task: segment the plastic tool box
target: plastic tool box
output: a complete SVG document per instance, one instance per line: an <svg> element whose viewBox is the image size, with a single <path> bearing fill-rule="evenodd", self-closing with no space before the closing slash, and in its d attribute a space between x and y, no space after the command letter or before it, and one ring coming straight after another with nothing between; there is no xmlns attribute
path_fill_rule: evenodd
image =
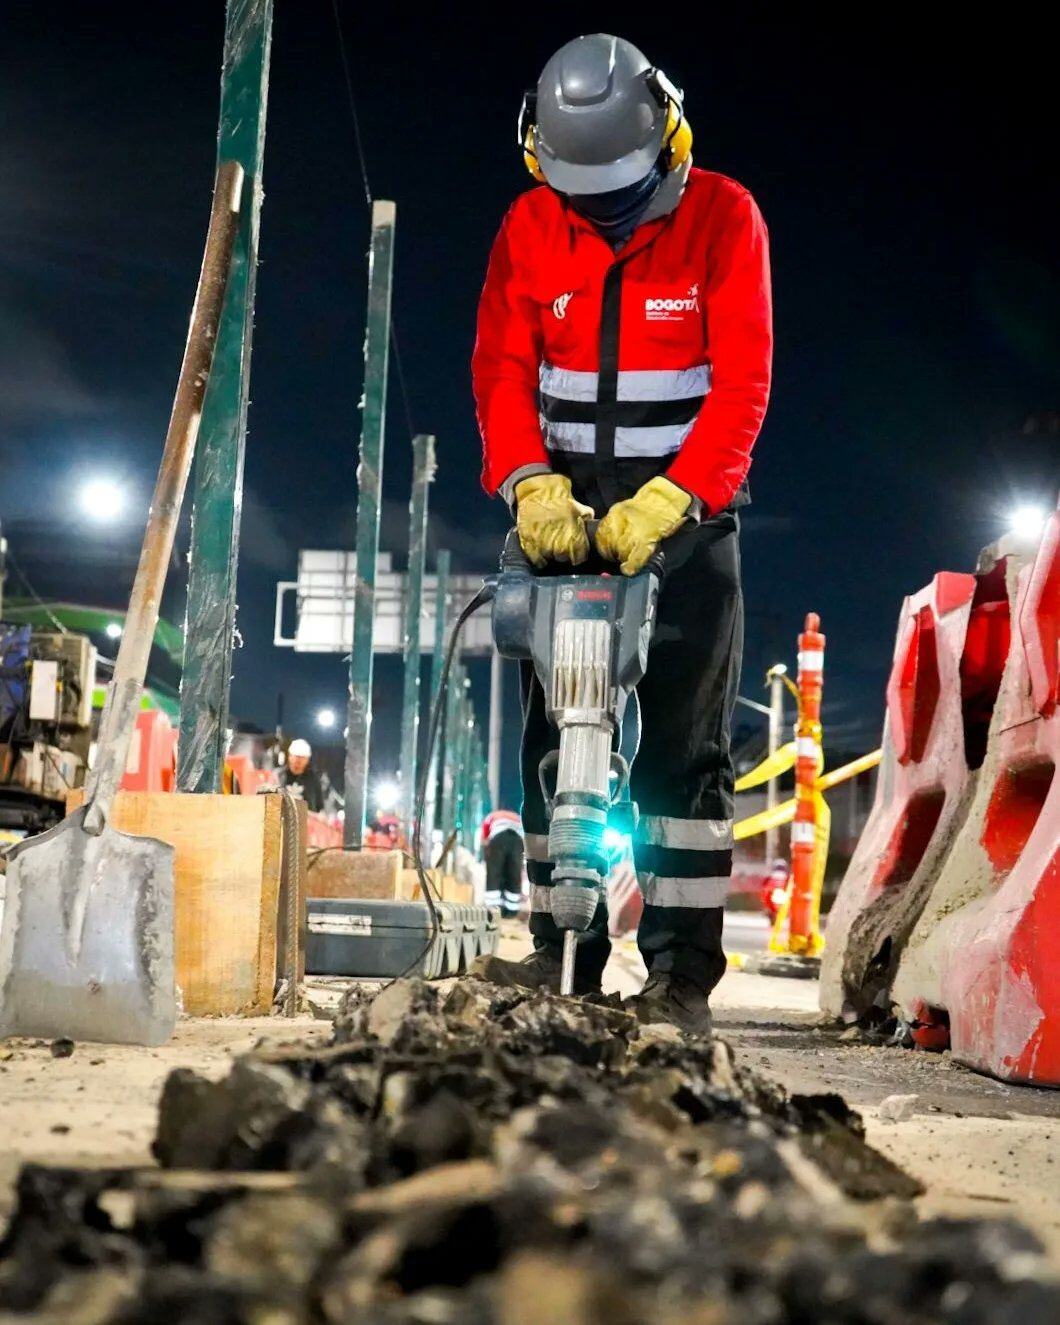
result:
<svg viewBox="0 0 1060 1325"><path fill-rule="evenodd" d="M430 979L454 976L466 971L477 955L495 952L499 936L500 911L495 908L463 904L435 903L441 926L431 942L431 916L425 903L374 899L307 899L306 970L308 974L388 978L408 972Z"/></svg>

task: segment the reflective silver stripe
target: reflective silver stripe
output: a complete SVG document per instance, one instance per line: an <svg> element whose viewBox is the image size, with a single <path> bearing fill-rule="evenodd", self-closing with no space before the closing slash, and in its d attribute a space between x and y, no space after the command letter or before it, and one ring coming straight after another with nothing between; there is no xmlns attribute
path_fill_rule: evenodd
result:
<svg viewBox="0 0 1060 1325"><path fill-rule="evenodd" d="M638 835L645 844L668 848L697 851L728 850L733 848L733 824L731 820L691 819L662 816L643 816L640 821Z"/></svg>
<svg viewBox="0 0 1060 1325"><path fill-rule="evenodd" d="M711 382L711 365L705 364L678 370L626 370L618 372L617 401L667 401L701 397L709 393ZM598 374L594 372L563 369L542 362L539 371L539 383L542 393L562 399L580 402L596 402L598 389Z"/></svg>
<svg viewBox="0 0 1060 1325"><path fill-rule="evenodd" d="M539 384L541 393L569 400L595 402L597 398L598 384L598 374L594 372L579 371L558 368L542 361L539 368Z"/></svg>
<svg viewBox="0 0 1060 1325"><path fill-rule="evenodd" d="M650 873L639 873L638 878L644 897L645 904L663 907L705 909L723 907L728 896L730 881L728 877L713 877L688 879L658 876Z"/></svg>
<svg viewBox="0 0 1060 1325"><path fill-rule="evenodd" d="M615 434L615 458L654 457L677 453L693 425L690 421L686 424L645 427L617 427ZM539 416L546 447L550 450L582 454L593 454L595 450L595 424L550 422Z"/></svg>
<svg viewBox="0 0 1060 1325"><path fill-rule="evenodd" d="M535 885L530 885L530 911L537 913L551 913L551 888Z"/></svg>
<svg viewBox="0 0 1060 1325"><path fill-rule="evenodd" d="M542 834L526 833L525 838L525 858L531 861L548 863L550 859L548 852L548 834Z"/></svg>
<svg viewBox="0 0 1060 1325"><path fill-rule="evenodd" d="M705 364L679 370L627 370L618 372L617 401L663 401L696 398L706 395L710 391L711 379L710 365Z"/></svg>

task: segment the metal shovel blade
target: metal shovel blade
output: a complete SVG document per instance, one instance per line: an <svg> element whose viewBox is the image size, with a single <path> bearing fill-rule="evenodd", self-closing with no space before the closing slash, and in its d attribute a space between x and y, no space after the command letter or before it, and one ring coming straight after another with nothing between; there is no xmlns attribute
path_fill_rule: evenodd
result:
<svg viewBox="0 0 1060 1325"><path fill-rule="evenodd" d="M19 1035L154 1046L165 1042L173 1032L177 1014L174 967L174 849L160 840L121 833L107 825L97 836L84 831L85 806L53 828L9 850L5 901L0 938L0 1036Z"/></svg>

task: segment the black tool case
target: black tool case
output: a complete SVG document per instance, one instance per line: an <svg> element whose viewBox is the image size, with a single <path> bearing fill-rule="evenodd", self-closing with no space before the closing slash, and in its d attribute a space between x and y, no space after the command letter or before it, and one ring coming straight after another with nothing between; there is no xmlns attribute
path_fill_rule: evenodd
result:
<svg viewBox="0 0 1060 1325"><path fill-rule="evenodd" d="M388 978L408 972L430 979L462 974L478 955L495 952L499 936L500 911L491 907L435 902L441 927L433 939L430 913L425 903L374 899L307 899L306 970L308 974Z"/></svg>

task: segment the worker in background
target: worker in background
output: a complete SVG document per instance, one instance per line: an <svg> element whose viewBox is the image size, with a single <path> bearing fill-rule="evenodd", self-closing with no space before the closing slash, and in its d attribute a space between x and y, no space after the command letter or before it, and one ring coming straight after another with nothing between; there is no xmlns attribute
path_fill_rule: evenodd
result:
<svg viewBox="0 0 1060 1325"><path fill-rule="evenodd" d="M522 823L519 815L510 810L501 808L493 811L484 818L481 831L483 855L486 871L486 884L485 901L487 905L499 907L507 918L517 916L522 905L523 888L524 845Z"/></svg>
<svg viewBox="0 0 1060 1325"><path fill-rule="evenodd" d="M664 539L667 570L647 677L638 688L643 733L631 788L643 816L634 852L645 903L638 942L650 975L633 1008L643 1020L665 1019L698 1034L710 1031L709 993L723 973L722 916L732 862L733 775L729 745L743 640L738 508L749 500L745 479L767 404L771 369L771 303L766 226L751 194L731 178L692 166L692 135L680 90L635 47L621 38L596 33L568 43L549 60L520 117L519 148L538 185L516 198L494 243L479 310L472 378L484 448L483 487L512 505L523 550L537 568L578 566L589 554L586 520L600 517L596 550L630 576L641 569ZM546 811L536 777L539 761L558 739L546 719L543 693L529 665L524 665L523 807L535 953L522 964L492 960L489 977L530 986L558 987L562 937L550 914ZM610 950L603 904L576 958L577 990L597 989Z"/></svg>
<svg viewBox="0 0 1060 1325"><path fill-rule="evenodd" d="M319 813L323 808L324 799L320 780L317 773L311 766L312 748L306 739L296 738L289 745L285 764L280 774L278 785L305 800L308 810Z"/></svg>
<svg viewBox="0 0 1060 1325"><path fill-rule="evenodd" d="M788 861L783 858L776 858L768 874L763 880L761 887L761 897L763 906L770 921L775 922L778 912L787 900L790 877L790 869Z"/></svg>

